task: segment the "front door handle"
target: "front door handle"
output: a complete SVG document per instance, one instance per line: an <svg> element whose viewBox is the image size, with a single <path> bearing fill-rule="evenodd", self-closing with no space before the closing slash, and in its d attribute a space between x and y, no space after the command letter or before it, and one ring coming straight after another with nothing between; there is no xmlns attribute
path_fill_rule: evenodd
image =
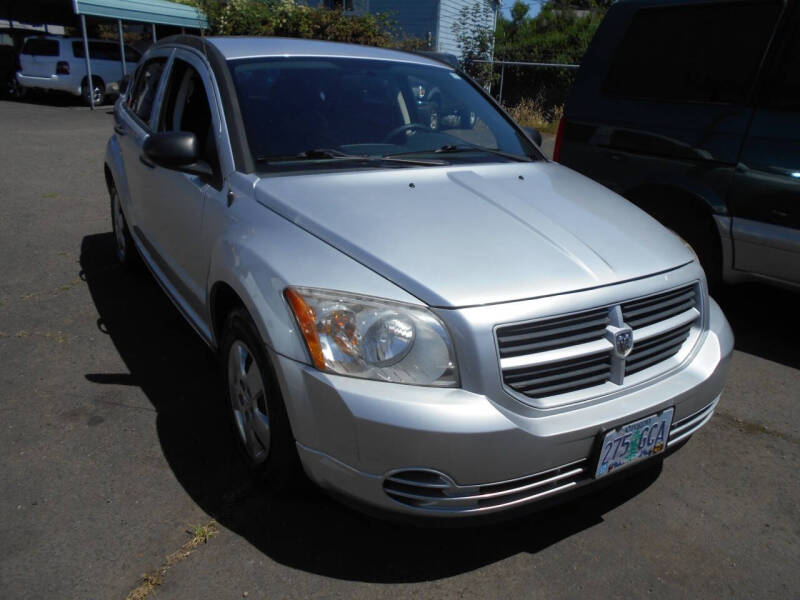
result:
<svg viewBox="0 0 800 600"><path fill-rule="evenodd" d="M151 169L154 169L156 166L156 164L147 159L143 154L140 154L139 158L140 162L146 166Z"/></svg>
<svg viewBox="0 0 800 600"><path fill-rule="evenodd" d="M118 135L122 136L126 135L127 131L122 125L116 124L114 126L114 130Z"/></svg>

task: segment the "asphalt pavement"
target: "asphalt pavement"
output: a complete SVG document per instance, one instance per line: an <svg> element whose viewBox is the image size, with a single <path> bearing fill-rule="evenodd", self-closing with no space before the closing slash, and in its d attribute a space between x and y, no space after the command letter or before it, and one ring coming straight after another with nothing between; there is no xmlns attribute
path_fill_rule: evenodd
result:
<svg viewBox="0 0 800 600"><path fill-rule="evenodd" d="M760 285L726 288L718 298L738 338L731 374L716 415L685 447L657 467L611 488L516 521L462 529L430 529L388 523L351 511L311 488L291 498L277 496L250 481L238 464L221 405L221 382L212 356L147 274L126 274L116 266L102 165L105 141L111 132L110 107L93 112L67 103L0 103L0 521L0 598L125 598L132 593L151 598L558 598L685 597L797 598L800 581L800 327L797 294Z"/></svg>

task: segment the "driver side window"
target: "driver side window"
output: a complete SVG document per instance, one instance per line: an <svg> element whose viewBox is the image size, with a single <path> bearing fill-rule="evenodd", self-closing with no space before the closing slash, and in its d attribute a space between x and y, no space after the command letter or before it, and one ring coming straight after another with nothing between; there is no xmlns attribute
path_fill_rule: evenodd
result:
<svg viewBox="0 0 800 600"><path fill-rule="evenodd" d="M176 58L173 63L167 84L158 127L158 132L179 131L194 133L198 142L202 159L210 165L214 174L211 184L219 189L221 185L221 172L217 149L209 100L203 81L197 70L183 60Z"/></svg>
<svg viewBox="0 0 800 600"><path fill-rule="evenodd" d="M140 68L136 77L133 90L129 94L127 100L129 106L131 110L145 126L150 120L152 110L159 84L166 62L166 58L162 57L157 57L149 61Z"/></svg>

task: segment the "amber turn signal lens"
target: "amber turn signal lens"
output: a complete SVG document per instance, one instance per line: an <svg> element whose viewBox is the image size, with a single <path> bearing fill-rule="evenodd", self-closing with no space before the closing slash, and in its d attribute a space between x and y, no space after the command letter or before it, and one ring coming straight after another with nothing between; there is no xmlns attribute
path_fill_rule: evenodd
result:
<svg viewBox="0 0 800 600"><path fill-rule="evenodd" d="M295 316L310 353L313 362L316 367L322 371L325 367L325 361L316 327L316 317L313 310L298 292L290 288L288 288L283 292Z"/></svg>

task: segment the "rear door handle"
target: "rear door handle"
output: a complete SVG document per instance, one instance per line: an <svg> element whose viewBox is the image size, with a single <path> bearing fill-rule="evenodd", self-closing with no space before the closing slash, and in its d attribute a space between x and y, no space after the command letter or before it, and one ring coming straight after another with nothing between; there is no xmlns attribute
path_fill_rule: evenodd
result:
<svg viewBox="0 0 800 600"><path fill-rule="evenodd" d="M157 166L152 162L148 160L145 156L140 154L139 158L140 162L146 166L151 169L153 169Z"/></svg>

